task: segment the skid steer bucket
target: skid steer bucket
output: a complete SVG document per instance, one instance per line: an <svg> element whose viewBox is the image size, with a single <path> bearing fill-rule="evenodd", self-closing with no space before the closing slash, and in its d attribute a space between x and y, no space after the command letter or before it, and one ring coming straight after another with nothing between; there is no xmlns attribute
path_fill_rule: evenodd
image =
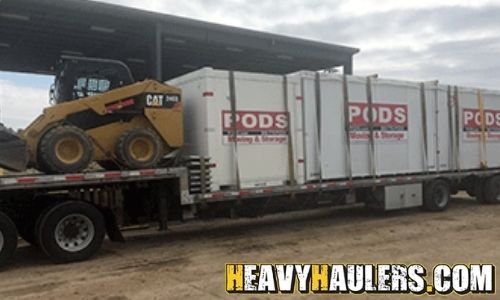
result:
<svg viewBox="0 0 500 300"><path fill-rule="evenodd" d="M22 171L26 170L28 162L28 156L26 143L13 131L4 127L4 126L0 124L0 167L12 171Z"/></svg>

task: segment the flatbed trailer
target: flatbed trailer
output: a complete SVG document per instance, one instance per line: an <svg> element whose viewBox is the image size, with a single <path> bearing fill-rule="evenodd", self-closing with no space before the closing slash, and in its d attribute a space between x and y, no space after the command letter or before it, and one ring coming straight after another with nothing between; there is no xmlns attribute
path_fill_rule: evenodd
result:
<svg viewBox="0 0 500 300"><path fill-rule="evenodd" d="M439 85L435 82L420 83L320 73L301 72L284 76L237 72L205 68L173 80L172 84L183 89L186 145L169 163L177 167L120 171L97 171L60 175L22 174L0 177L0 264L8 262L15 250L19 236L29 243L35 245L56 262L70 262L88 259L98 251L106 234L111 241L124 241L119 228L158 221L160 230L166 230L169 221L184 220L189 218L254 216L269 212L279 212L328 205L364 203L367 207L380 210L392 210L418 207L437 212L447 208L451 196L463 189L480 203L500 204L500 134L500 92Z"/></svg>
<svg viewBox="0 0 500 300"><path fill-rule="evenodd" d="M50 175L38 174L23 174L0 177L0 265L9 262L17 245L18 235L29 243L37 246L56 262L67 262L85 260L99 250L106 233L112 241L124 241L119 229L119 225L123 224L124 210L132 211L145 203L158 205L154 209L154 219L159 221L161 230L166 230L167 224L169 205L175 205L177 209L183 204L192 203L188 188L187 168L182 167L127 171L101 171L73 174Z"/></svg>
<svg viewBox="0 0 500 300"><path fill-rule="evenodd" d="M363 203L372 208L388 210L420 206L430 211L442 211L447 207L451 194L463 189L483 203L495 203L500 201L500 169L496 169L419 174L409 174L371 178L356 178L345 180L324 181L299 185L287 185L214 192L208 192L211 166L208 158L197 158L197 163L182 167L127 171L100 171L84 173L55 175L27 174L0 177L0 264L8 264L16 248L19 235L28 242L37 246L55 262L61 263L86 260L99 251L105 234L113 241L124 242L120 229L122 225L132 224L133 218L139 218L139 222L158 221L160 230L166 230L170 220L184 220L187 216L204 217L208 211L212 215L224 208L230 217L243 211L262 211L270 202L277 201L285 206L301 208L315 206L326 201L329 205ZM149 209L146 213L138 214L145 206Z"/></svg>

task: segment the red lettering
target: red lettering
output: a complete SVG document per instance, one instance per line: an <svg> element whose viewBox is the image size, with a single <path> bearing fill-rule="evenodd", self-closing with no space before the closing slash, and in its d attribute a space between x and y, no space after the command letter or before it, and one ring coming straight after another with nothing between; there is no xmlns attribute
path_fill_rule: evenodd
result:
<svg viewBox="0 0 500 300"><path fill-rule="evenodd" d="M408 126L408 109L407 105L401 104L387 104L375 103L373 106L373 122L375 126ZM349 108L349 118L351 126L364 126L368 125L370 117L369 107L367 103L350 103Z"/></svg>
<svg viewBox="0 0 500 300"><path fill-rule="evenodd" d="M236 114L236 130L241 131L284 131L288 130L288 113L284 112L270 112L248 111L238 111ZM222 111L222 124L223 130L232 130L232 111Z"/></svg>

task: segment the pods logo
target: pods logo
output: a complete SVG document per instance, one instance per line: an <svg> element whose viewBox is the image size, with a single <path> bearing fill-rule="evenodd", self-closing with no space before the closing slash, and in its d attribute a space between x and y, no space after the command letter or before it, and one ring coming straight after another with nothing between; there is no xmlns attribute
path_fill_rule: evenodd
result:
<svg viewBox="0 0 500 300"><path fill-rule="evenodd" d="M287 112L274 112L252 111L237 111L235 114L235 119L233 123L233 115L231 111L222 111L222 124L223 142L224 144L236 142L233 131L235 129L237 142L243 144L285 144L288 142L289 116Z"/></svg>
<svg viewBox="0 0 500 300"><path fill-rule="evenodd" d="M399 104L392 104L374 103L372 107L372 115L373 135L375 140L397 141L406 140L408 131L408 109L407 105ZM369 139L370 129L370 110L367 103L349 103L349 112L350 134L351 140L358 141L365 141Z"/></svg>
<svg viewBox="0 0 500 300"><path fill-rule="evenodd" d="M482 129L484 124L485 133L487 140L500 140L500 110L484 110L484 116L479 109L463 108L463 135L465 140L471 140L473 141L481 139Z"/></svg>

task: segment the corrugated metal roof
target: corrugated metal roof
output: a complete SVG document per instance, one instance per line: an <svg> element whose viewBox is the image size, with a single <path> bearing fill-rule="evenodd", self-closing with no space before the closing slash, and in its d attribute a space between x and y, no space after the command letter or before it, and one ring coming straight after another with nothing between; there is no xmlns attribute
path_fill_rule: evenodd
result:
<svg viewBox="0 0 500 300"><path fill-rule="evenodd" d="M165 79L178 75L203 66L248 71L276 73L285 73L303 69L314 70L349 64L353 55L360 50L353 48L221 25L93 1L73 0L0 0L0 70L5 70L38 73L51 73L51 68L61 54L82 55L123 60L130 65L137 79L148 76L152 78L154 67L156 29L160 28L162 32L163 72Z"/></svg>

